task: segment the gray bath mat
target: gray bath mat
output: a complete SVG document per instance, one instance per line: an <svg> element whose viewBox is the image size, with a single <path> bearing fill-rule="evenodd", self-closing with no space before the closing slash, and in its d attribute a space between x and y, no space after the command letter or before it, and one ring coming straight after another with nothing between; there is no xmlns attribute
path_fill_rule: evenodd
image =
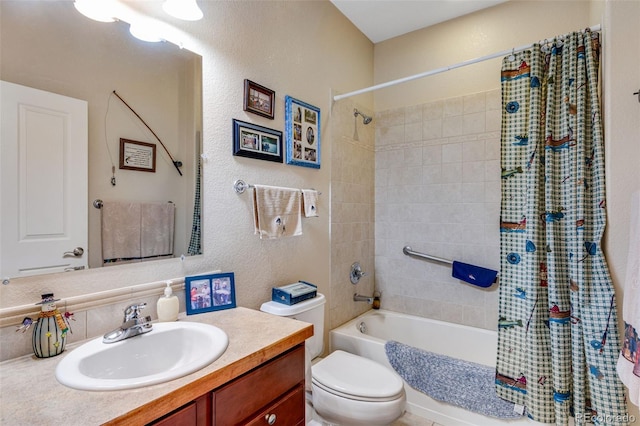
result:
<svg viewBox="0 0 640 426"><path fill-rule="evenodd" d="M436 400L452 404L483 415L498 418L517 418L522 416L514 411L514 404L497 397L495 389L495 369L491 367L461 360L442 355L429 352L393 341L388 341L385 346L386 353L390 363L399 375L412 387L428 395Z"/></svg>

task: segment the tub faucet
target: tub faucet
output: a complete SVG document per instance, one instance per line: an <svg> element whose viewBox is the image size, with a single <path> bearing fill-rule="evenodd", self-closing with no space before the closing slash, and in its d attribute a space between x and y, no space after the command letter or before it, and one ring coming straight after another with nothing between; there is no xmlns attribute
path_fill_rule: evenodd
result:
<svg viewBox="0 0 640 426"><path fill-rule="evenodd" d="M103 337L103 343L113 343L124 340L131 337L146 333L152 330L151 317L149 316L144 317L140 315L140 310L146 307L146 303L128 305L125 310L123 323L119 328L107 333Z"/></svg>
<svg viewBox="0 0 640 426"><path fill-rule="evenodd" d="M373 304L374 298L375 297L371 297L357 294L358 293L354 293L353 300L353 301L360 302L366 302L369 304Z"/></svg>

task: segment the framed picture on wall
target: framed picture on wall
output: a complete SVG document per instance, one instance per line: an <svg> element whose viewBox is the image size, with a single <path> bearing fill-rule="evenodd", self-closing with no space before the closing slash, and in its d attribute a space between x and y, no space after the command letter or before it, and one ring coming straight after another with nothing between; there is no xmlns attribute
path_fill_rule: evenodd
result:
<svg viewBox="0 0 640 426"><path fill-rule="evenodd" d="M186 309L187 315L191 315L206 312L235 308L236 306L234 273L218 273L205 275L185 277L185 293Z"/></svg>
<svg viewBox="0 0 640 426"><path fill-rule="evenodd" d="M257 159L282 163L283 159L282 138L282 132L242 121L233 119L233 132L234 136L233 147L233 155Z"/></svg>
<svg viewBox="0 0 640 426"><path fill-rule="evenodd" d="M274 118L275 91L267 88L245 78L244 83L244 110L259 115L272 119Z"/></svg>
<svg viewBox="0 0 640 426"><path fill-rule="evenodd" d="M286 163L288 164L314 168L320 168L320 148L321 144L320 131L320 109L307 103L288 96L285 96L285 134L287 154L286 155Z"/></svg>
<svg viewBox="0 0 640 426"><path fill-rule="evenodd" d="M149 143L120 138L119 168L121 169L141 171L152 172L156 172L156 145Z"/></svg>

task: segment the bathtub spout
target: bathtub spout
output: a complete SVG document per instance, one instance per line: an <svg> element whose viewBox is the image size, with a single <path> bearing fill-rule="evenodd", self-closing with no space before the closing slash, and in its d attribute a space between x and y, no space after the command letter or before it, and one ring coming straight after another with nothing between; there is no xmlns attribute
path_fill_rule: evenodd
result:
<svg viewBox="0 0 640 426"><path fill-rule="evenodd" d="M375 297L370 297L362 295L360 295L354 292L353 301L360 302L366 302L369 304L373 304L374 298Z"/></svg>

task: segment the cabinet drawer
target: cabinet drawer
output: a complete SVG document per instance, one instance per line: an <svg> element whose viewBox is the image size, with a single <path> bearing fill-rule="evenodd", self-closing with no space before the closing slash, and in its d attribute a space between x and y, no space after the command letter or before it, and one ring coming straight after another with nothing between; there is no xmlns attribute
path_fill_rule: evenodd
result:
<svg viewBox="0 0 640 426"><path fill-rule="evenodd" d="M264 410L252 419L247 420L246 426L287 426L296 425L300 423L304 423L305 415L304 386L300 384L287 394L277 401L271 406Z"/></svg>
<svg viewBox="0 0 640 426"><path fill-rule="evenodd" d="M297 385L304 382L305 365L304 344L300 344L296 348L265 364L213 392L213 408L214 424L227 426L237 424L267 406ZM303 411L304 400L301 405Z"/></svg>

